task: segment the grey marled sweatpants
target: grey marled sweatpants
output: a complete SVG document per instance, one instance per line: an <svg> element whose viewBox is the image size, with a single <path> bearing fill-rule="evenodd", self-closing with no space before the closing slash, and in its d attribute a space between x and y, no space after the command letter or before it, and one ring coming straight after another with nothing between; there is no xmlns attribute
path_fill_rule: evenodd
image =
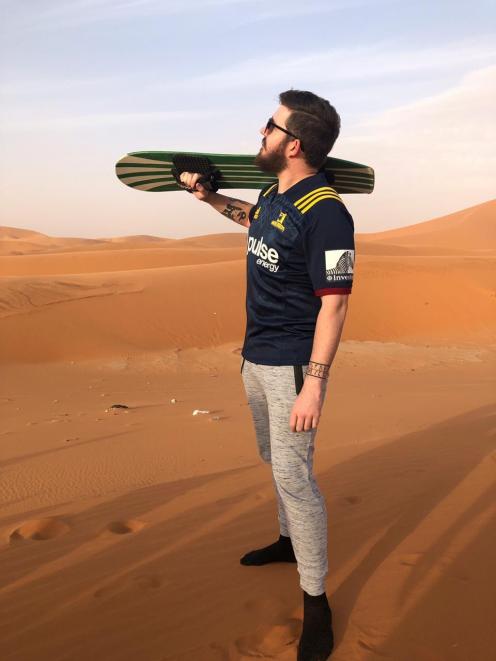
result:
<svg viewBox="0 0 496 661"><path fill-rule="evenodd" d="M278 503L278 514L280 534L291 537L293 548L296 556L301 588L311 595L318 595L325 591L325 579L328 571L327 550L327 513L325 501L312 474L315 435L318 429L293 433L289 425L291 410L305 378L314 378L305 375L307 365L289 366L276 366L257 364L242 358L241 373L254 424L259 453L263 461L272 465L272 475Z"/></svg>

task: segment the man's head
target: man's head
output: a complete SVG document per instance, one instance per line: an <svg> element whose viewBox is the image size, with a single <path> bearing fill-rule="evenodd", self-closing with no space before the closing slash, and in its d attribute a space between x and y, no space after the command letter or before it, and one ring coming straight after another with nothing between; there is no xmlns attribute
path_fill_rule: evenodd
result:
<svg viewBox="0 0 496 661"><path fill-rule="evenodd" d="M280 105L272 116L270 125L262 127L260 131L264 137L261 148L255 159L255 163L262 171L278 174L287 168L297 164L316 171L323 166L340 130L340 118L334 107L326 100L310 92L291 89L279 95Z"/></svg>

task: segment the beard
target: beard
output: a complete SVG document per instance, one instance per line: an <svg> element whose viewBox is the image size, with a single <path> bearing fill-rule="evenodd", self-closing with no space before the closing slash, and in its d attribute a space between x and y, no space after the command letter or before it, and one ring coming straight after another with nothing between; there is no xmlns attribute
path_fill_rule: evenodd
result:
<svg viewBox="0 0 496 661"><path fill-rule="evenodd" d="M268 152L262 147L254 159L254 163L261 171L278 175L287 167L287 161L284 153L286 142L284 142L271 152Z"/></svg>

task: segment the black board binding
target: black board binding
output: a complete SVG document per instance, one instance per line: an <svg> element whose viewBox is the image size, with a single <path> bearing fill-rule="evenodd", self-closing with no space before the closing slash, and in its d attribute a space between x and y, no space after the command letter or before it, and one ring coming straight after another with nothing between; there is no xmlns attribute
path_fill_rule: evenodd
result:
<svg viewBox="0 0 496 661"><path fill-rule="evenodd" d="M182 183L180 179L180 174L184 172L190 172L203 174L198 181L208 190L215 192L219 189L218 181L221 177L220 170L216 169L207 157L199 156L193 156L185 154L177 154L172 157L173 166L171 172L179 186L192 193L192 189Z"/></svg>

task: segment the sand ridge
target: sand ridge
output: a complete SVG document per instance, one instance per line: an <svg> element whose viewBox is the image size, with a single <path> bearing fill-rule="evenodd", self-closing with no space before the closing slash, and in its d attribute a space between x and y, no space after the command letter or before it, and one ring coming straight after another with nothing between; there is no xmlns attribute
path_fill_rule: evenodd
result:
<svg viewBox="0 0 496 661"><path fill-rule="evenodd" d="M246 233L230 233L177 240L144 238L149 248L143 247L143 237L138 237L135 248L126 247L132 239L106 240L113 248L89 251L86 240L70 251L60 250L67 242L81 241L76 239L57 239L58 251L0 257L0 317L4 319L0 329L0 362L33 362L90 358L94 355L117 356L127 351L170 349L176 346L206 348L234 340L243 334L245 319L244 301L246 289L245 276ZM392 342L452 344L495 343L494 323L496 278L494 269L495 243L486 242L492 230L496 204L494 200L455 215L453 231L470 233L474 245L486 247L469 250L467 244L458 253L447 219L440 219L388 232L371 235L357 233L356 276L343 338ZM27 236L43 245L50 241L49 237L28 231L3 228L6 242L14 242ZM52 342L52 328L61 328L59 342ZM419 239L427 237L425 246Z"/></svg>

